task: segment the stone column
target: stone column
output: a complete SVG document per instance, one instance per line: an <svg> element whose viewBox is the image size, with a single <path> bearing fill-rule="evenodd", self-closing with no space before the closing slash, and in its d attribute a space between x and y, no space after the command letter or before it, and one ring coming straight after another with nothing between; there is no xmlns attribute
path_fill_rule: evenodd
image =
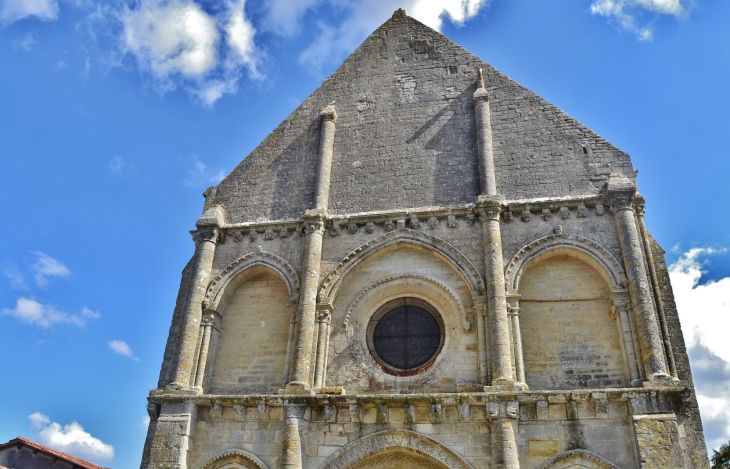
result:
<svg viewBox="0 0 730 469"><path fill-rule="evenodd" d="M615 216L615 220L624 261L635 318L642 360L647 379L652 380L669 378L664 358L663 346L660 334L641 247L641 239L636 225L632 203L636 190L632 181L620 174L615 174L610 177L608 188L608 194Z"/></svg>
<svg viewBox="0 0 730 469"><path fill-rule="evenodd" d="M302 469L302 448L299 430L301 420L304 418L307 408L307 404L284 404L284 423L282 447L281 469Z"/></svg>
<svg viewBox="0 0 730 469"><path fill-rule="evenodd" d="M657 273L648 233L646 229L644 218L645 208L645 200L641 197L636 197L636 218L643 243L646 261L651 280L662 336L667 362L671 376L676 379L678 377L676 367L670 336L665 313L664 304L659 285Z"/></svg>
<svg viewBox="0 0 730 469"><path fill-rule="evenodd" d="M619 291L615 291L612 296L612 300L614 311L619 321L619 329L622 339L623 347L632 385L639 385L641 378L638 366L638 362L634 345L634 339L632 331L631 323L628 311L628 304L629 300L626 292Z"/></svg>
<svg viewBox="0 0 730 469"><path fill-rule="evenodd" d="M489 354L488 355L487 326L486 321L488 321L486 314L486 305L484 302L485 298L480 298L476 303L473 309L477 324L478 352L479 361L480 383L483 385L489 385L489 368L488 364Z"/></svg>
<svg viewBox="0 0 730 469"><path fill-rule="evenodd" d="M326 210L328 206L330 183L331 168L333 153L335 130L335 124L337 117L336 109L334 105L330 105L320 112L321 126L319 152L319 162L318 175L315 192L315 209L319 211Z"/></svg>
<svg viewBox="0 0 730 469"><path fill-rule="evenodd" d="M203 316L201 327L202 333L202 339L198 359L194 384L196 391L201 392L203 391L204 380L208 359L210 342L211 342L212 333L214 329L219 330L218 322L220 317L217 312L210 310Z"/></svg>
<svg viewBox="0 0 730 469"><path fill-rule="evenodd" d="M288 308L288 314L290 319L286 353L285 358L285 377L283 385L285 385L289 382L291 373L291 365L294 345L297 311L297 307L291 304Z"/></svg>
<svg viewBox="0 0 730 469"><path fill-rule="evenodd" d="M473 96L475 110L478 148L480 176L480 181L482 194L491 195L497 195L494 165L491 122L491 114L488 91L485 88L483 76L481 67L478 70L478 87Z"/></svg>
<svg viewBox="0 0 730 469"><path fill-rule="evenodd" d="M316 313L316 304L319 282L324 222L327 214L331 168L333 152L335 125L337 114L335 107L330 105L320 112L321 128L319 151L319 169L315 192L315 208L306 212L302 218L304 223L306 236L301 290L292 360L292 369L290 380L285 389L286 393L311 393L312 360Z"/></svg>
<svg viewBox="0 0 730 469"><path fill-rule="evenodd" d="M171 389L188 389L192 383L191 375L194 364L202 311L202 305L207 287L220 229L216 226L199 227L193 234L196 244L196 257L194 269L192 289L188 303L180 338L177 366L173 381L167 386Z"/></svg>
<svg viewBox="0 0 730 469"><path fill-rule="evenodd" d="M331 313L329 305L318 305L317 321L319 329L318 334L316 360L315 367L314 388L319 389L324 386L326 377L327 355L331 317Z"/></svg>
<svg viewBox="0 0 730 469"><path fill-rule="evenodd" d="M480 196L477 206L480 211L480 215L483 231L483 238L485 255L487 298L490 322L489 327L491 333L490 344L492 386L505 387L513 387L514 383L512 372L512 359L510 342L509 320L507 310L499 215L502 202L498 196Z"/></svg>
<svg viewBox="0 0 730 469"><path fill-rule="evenodd" d="M519 469L519 461L516 441L515 438L515 429L519 413L519 405L517 401L510 401L506 402L487 402L487 414L491 424L491 439L492 469Z"/></svg>
<svg viewBox="0 0 730 469"><path fill-rule="evenodd" d="M513 335L515 371L515 378L517 382L526 386L524 363L519 315L519 295L513 295L509 300L507 306L509 316L511 320Z"/></svg>

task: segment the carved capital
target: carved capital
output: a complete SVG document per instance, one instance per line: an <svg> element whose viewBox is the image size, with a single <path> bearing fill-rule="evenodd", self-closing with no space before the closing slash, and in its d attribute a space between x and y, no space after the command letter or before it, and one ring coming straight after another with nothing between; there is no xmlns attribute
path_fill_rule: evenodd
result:
<svg viewBox="0 0 730 469"><path fill-rule="evenodd" d="M283 405L284 413L284 418L304 418L307 408L307 404L302 404L286 403Z"/></svg>
<svg viewBox="0 0 730 469"><path fill-rule="evenodd" d="M486 403L487 417L489 419L519 419L519 401L490 401Z"/></svg>
<svg viewBox="0 0 730 469"><path fill-rule="evenodd" d="M328 121L335 122L338 116L335 105L329 105L320 111L319 115L322 122Z"/></svg>
<svg viewBox="0 0 730 469"><path fill-rule="evenodd" d="M198 246L204 242L208 242L217 243L219 236L219 231L217 228L207 227L206 228L202 228L190 232L193 237L194 241Z"/></svg>
<svg viewBox="0 0 730 469"><path fill-rule="evenodd" d="M623 210L632 210L632 206L633 200L636 194L636 187L633 181L629 179L621 173L615 173L610 176L607 188L607 196L610 201L611 205L615 212Z"/></svg>
<svg viewBox="0 0 730 469"><path fill-rule="evenodd" d="M638 216L643 217L645 213L645 207L646 199L642 196L637 193L635 197L634 198L634 204L635 212Z"/></svg>
<svg viewBox="0 0 730 469"><path fill-rule="evenodd" d="M501 208L503 200L501 195L480 195L477 200L476 207L480 209L491 208Z"/></svg>
<svg viewBox="0 0 730 469"><path fill-rule="evenodd" d="M483 87L479 87L473 94L473 103L475 107L482 103L489 103L489 94L487 90Z"/></svg>

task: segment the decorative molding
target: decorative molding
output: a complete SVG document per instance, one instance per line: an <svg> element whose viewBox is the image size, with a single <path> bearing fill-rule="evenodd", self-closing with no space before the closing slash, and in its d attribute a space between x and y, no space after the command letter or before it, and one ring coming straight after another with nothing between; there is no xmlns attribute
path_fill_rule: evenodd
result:
<svg viewBox="0 0 730 469"><path fill-rule="evenodd" d="M254 465L255 468L260 469L268 469L268 466L259 457L254 454L242 449L230 449L219 453L207 460L204 464L200 466L200 469L216 469L224 467L231 462L235 462L237 458L244 460L248 466Z"/></svg>
<svg viewBox="0 0 730 469"><path fill-rule="evenodd" d="M624 288L626 277L621 265L609 251L598 243L592 240L574 234L560 232L536 240L525 246L516 253L505 267L505 275L507 294L518 293L520 280L525 268L532 260L553 250L566 249L579 253L595 261L604 273L610 280L610 288L620 290Z"/></svg>
<svg viewBox="0 0 730 469"><path fill-rule="evenodd" d="M345 257L326 277L321 286L318 298L320 303L333 303L343 279L363 260L386 247L401 243L412 244L430 251L434 251L450 264L464 279L472 291L472 296L483 296L486 290L484 282L479 272L469 259L454 246L440 238L421 232L405 228L403 231L394 231L381 235L357 248Z"/></svg>
<svg viewBox="0 0 730 469"><path fill-rule="evenodd" d="M584 467L583 465L577 466L577 463L587 460L591 462L591 467L594 467L597 462L600 465L601 469L620 469L620 468L602 457L588 451L580 449L576 449L560 453L552 457L545 461L535 469L551 469L555 467L572 467L565 464L575 462L577 467Z"/></svg>
<svg viewBox="0 0 730 469"><path fill-rule="evenodd" d="M443 282L435 278L419 274L399 274L380 279L369 284L358 293L348 308L343 325L346 327L352 314L356 309L361 301L372 291L392 283L404 284L409 279L431 283L433 287L437 288L446 293L449 298L456 304L464 329L468 331L471 327L467 312L458 294L449 286Z"/></svg>
<svg viewBox="0 0 730 469"><path fill-rule="evenodd" d="M356 465L375 455L391 451L403 450L433 459L446 467L453 469L474 469L471 465L462 457L446 446L421 434L407 430L397 429L399 430L388 430L372 434L359 439L349 444L327 458L320 468L325 469L345 469Z"/></svg>
<svg viewBox="0 0 730 469"><path fill-rule="evenodd" d="M204 308L217 311L220 305L220 302L228 286L234 278L251 268L257 266L263 266L271 269L280 275L287 285L290 295L290 304L297 304L299 292L300 284L298 275L295 269L284 259L274 254L264 251L259 245L256 252L249 253L241 257L234 261L221 271L209 284L206 293L204 301Z"/></svg>

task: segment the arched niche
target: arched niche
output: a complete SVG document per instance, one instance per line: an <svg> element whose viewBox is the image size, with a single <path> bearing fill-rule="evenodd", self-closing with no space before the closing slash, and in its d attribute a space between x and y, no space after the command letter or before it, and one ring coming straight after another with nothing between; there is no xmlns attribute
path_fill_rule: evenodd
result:
<svg viewBox="0 0 730 469"><path fill-rule="evenodd" d="M200 466L200 469L268 469L268 467L257 455L241 449L233 449L224 451L215 455Z"/></svg>
<svg viewBox="0 0 730 469"><path fill-rule="evenodd" d="M322 283L318 298L320 303L333 303L345 278L369 257L395 245L409 245L430 252L450 265L470 288L472 297L483 296L486 292L484 282L479 272L467 257L451 244L435 236L410 229L403 229L384 234L360 246L349 254L330 272Z"/></svg>
<svg viewBox="0 0 730 469"><path fill-rule="evenodd" d="M211 295L216 300L206 308L220 313L220 330L215 333L211 345L210 363L204 387L207 393L265 393L274 392L282 386L286 377L286 360L290 336L291 318L294 308L291 297L293 277L282 275L282 270L264 262L259 257L236 265L227 277L223 277L218 295Z"/></svg>
<svg viewBox="0 0 730 469"><path fill-rule="evenodd" d="M245 255L237 259L226 267L209 283L204 301L204 309L218 310L224 298L242 284L257 274L261 270L253 269L259 267L270 269L286 283L289 295L289 304L297 305L300 285L297 272L286 260L274 254L264 251L259 245L256 251Z"/></svg>
<svg viewBox="0 0 730 469"><path fill-rule="evenodd" d="M613 313L611 302L612 291L622 286L623 272L617 261L598 244L577 236L552 235L535 241L521 250L507 266L508 293L519 300L520 329L521 333L526 381L530 389L537 390L620 387L629 385L629 373L620 324Z"/></svg>
<svg viewBox="0 0 730 469"><path fill-rule="evenodd" d="M584 450L571 450L556 455L545 461L535 469L621 469L604 458L588 451Z"/></svg>
<svg viewBox="0 0 730 469"><path fill-rule="evenodd" d="M389 456L408 455L411 461L420 464L414 467L425 467L429 469L472 469L471 465L462 457L446 446L421 434L406 430L389 430L369 435L353 442L328 457L322 465L320 469L363 469L367 467L381 467L388 468ZM383 466L374 466L373 463L379 463Z"/></svg>

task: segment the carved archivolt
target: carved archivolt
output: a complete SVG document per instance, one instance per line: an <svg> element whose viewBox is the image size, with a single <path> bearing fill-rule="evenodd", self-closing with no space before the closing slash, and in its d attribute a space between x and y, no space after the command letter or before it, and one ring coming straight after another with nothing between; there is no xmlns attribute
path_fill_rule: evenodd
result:
<svg viewBox="0 0 730 469"><path fill-rule="evenodd" d="M537 469L567 469L571 468L580 469L621 469L602 457L588 451L582 450L571 450L555 455L541 464Z"/></svg>
<svg viewBox="0 0 730 469"><path fill-rule="evenodd" d="M262 266L272 270L278 274L286 282L290 297L290 304L294 305L298 303L299 287L299 280L297 272L294 269L287 261L280 257L262 250L259 245L256 252L250 253L243 256L234 261L229 265L217 276L211 281L206 292L204 303L204 308L208 309L217 310L229 284L240 275L251 268L258 266Z"/></svg>
<svg viewBox="0 0 730 469"><path fill-rule="evenodd" d="M426 291L433 295L439 292L448 298L449 302L454 306L465 329L469 329L470 324L467 312L459 296L450 286L439 280L425 275L417 274L399 274L380 279L368 285L360 291L347 309L344 326L346 326L350 317L365 297L373 293L381 300L385 300L390 297L384 290L390 289L393 284L405 285L405 288L398 289L398 294L411 293L408 287L410 283L414 284L412 290L415 292L421 292ZM418 288L417 283L427 283L431 288ZM429 294L424 297L428 299Z"/></svg>
<svg viewBox="0 0 730 469"><path fill-rule="evenodd" d="M343 469L350 468L373 456L391 451L406 451L420 455L439 464L451 469L472 469L471 465L463 458L452 450L438 442L418 433L406 430L388 430L364 437L346 446L326 459L321 468L326 469Z"/></svg>
<svg viewBox="0 0 730 469"><path fill-rule="evenodd" d="M232 469L236 468L257 469L268 469L268 466L258 457L254 454L241 449L231 449L219 453L200 466L200 469Z"/></svg>
<svg viewBox="0 0 730 469"><path fill-rule="evenodd" d="M517 252L506 266L505 271L507 294L514 294L518 292L520 280L527 266L532 262L563 253L570 255L586 262L596 268L599 274L605 279L612 289L623 289L626 279L625 274L621 265L610 252L598 243L589 239L573 234L556 233L536 240L525 246Z"/></svg>
<svg viewBox="0 0 730 469"><path fill-rule="evenodd" d="M409 229L388 232L375 238L370 242L363 244L345 257L327 276L322 284L319 294L319 302L332 304L343 279L359 264L369 256L388 246L403 243L412 244L433 252L448 262L465 280L472 291L472 296L477 297L485 294L484 281L476 268L466 256L449 243L435 236Z"/></svg>

